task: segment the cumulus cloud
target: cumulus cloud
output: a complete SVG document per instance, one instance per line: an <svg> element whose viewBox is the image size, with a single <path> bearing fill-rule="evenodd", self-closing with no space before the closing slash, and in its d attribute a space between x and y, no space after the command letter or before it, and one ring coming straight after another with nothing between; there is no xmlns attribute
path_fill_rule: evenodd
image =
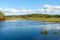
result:
<svg viewBox="0 0 60 40"><path fill-rule="evenodd" d="M15 13L16 12L20 12L20 10L14 9L5 8L1 8L0 11L6 12L10 12Z"/></svg>
<svg viewBox="0 0 60 40"><path fill-rule="evenodd" d="M52 5L44 4L46 5L40 6L40 8L36 7L38 8L32 9L28 9L24 7L22 7L22 9L9 8L0 8L0 11L11 13L15 13L24 12L32 12L30 13L37 12L44 12L42 13L47 12L47 13L54 12L54 13L57 12L55 13L60 12L60 6L58 5L59 6L54 5L56 6Z"/></svg>
<svg viewBox="0 0 60 40"><path fill-rule="evenodd" d="M46 4L43 6L45 11L48 12L60 12L60 6L55 6Z"/></svg>
<svg viewBox="0 0 60 40"><path fill-rule="evenodd" d="M19 10L15 9L11 8L13 9L7 8L0 8L0 11L4 12L13 13L25 12L32 12L34 10L30 9L23 9Z"/></svg>

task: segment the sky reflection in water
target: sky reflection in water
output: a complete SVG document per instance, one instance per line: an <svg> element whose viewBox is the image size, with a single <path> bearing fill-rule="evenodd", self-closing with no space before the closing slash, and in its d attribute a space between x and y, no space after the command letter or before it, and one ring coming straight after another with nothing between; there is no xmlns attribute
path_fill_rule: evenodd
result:
<svg viewBox="0 0 60 40"><path fill-rule="evenodd" d="M46 29L50 31L51 30L59 30L60 28L60 23L58 21L57 23L53 22L43 22L32 20L8 20L6 21L0 21L0 40L26 40L24 39L29 40L35 40L36 38L36 40L41 38L41 40L44 36L45 35L41 35L40 32L42 30ZM56 39L54 37L54 35L50 34L49 33L47 37L52 38L54 39L52 40ZM56 37L57 40L60 36L58 34ZM40 37L42 36L42 38ZM45 36L45 37L46 37L47 36ZM49 40L50 40L50 39L49 38Z"/></svg>

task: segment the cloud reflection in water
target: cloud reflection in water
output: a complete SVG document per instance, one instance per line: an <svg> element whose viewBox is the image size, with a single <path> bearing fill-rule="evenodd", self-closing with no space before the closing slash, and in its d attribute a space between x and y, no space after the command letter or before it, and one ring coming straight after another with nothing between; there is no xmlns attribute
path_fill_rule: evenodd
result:
<svg viewBox="0 0 60 40"><path fill-rule="evenodd" d="M52 29L56 30L54 29L59 30L60 28L60 24L46 24L45 26L44 24L44 29L50 30Z"/></svg>

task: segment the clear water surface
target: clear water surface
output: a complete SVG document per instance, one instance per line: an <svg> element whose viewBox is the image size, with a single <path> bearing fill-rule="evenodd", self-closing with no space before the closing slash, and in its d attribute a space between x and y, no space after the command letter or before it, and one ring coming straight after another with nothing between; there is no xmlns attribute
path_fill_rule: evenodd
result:
<svg viewBox="0 0 60 40"><path fill-rule="evenodd" d="M53 32L60 29L60 22L44 22L32 20L8 20L4 21L0 21L0 40L59 40L60 38L60 34L54 35ZM49 31L49 34L46 35L42 34L44 35L40 34L41 30L43 30L46 29Z"/></svg>

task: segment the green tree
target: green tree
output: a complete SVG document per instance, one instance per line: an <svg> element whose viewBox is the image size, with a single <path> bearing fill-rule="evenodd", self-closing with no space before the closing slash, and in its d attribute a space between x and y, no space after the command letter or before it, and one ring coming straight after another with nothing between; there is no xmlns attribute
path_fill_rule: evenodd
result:
<svg viewBox="0 0 60 40"><path fill-rule="evenodd" d="M0 20L4 20L5 18L4 14L2 14L4 13L0 11Z"/></svg>

